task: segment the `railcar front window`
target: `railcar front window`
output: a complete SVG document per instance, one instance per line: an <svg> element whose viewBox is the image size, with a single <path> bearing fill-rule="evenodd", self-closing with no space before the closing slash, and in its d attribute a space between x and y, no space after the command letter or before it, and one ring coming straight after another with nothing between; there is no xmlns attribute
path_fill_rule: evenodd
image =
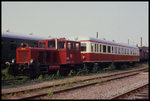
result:
<svg viewBox="0 0 150 101"><path fill-rule="evenodd" d="M86 43L81 43L81 51L86 51Z"/></svg>
<svg viewBox="0 0 150 101"><path fill-rule="evenodd" d="M40 48L45 48L45 42L40 42Z"/></svg>
<svg viewBox="0 0 150 101"><path fill-rule="evenodd" d="M91 43L91 52L93 52L93 49L94 45L95 44Z"/></svg>
<svg viewBox="0 0 150 101"><path fill-rule="evenodd" d="M48 47L50 48L54 48L55 46L55 40L51 41L48 41Z"/></svg>

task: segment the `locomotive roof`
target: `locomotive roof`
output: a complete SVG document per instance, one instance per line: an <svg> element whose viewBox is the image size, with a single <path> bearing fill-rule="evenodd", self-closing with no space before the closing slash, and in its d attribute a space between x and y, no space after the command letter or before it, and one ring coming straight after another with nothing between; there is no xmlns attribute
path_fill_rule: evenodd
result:
<svg viewBox="0 0 150 101"><path fill-rule="evenodd" d="M118 43L110 41L100 39L91 37L85 37L81 39L80 40L80 41L87 40L94 41L101 42L109 44L117 45L131 48L139 48L135 46L131 46L123 43Z"/></svg>
<svg viewBox="0 0 150 101"><path fill-rule="evenodd" d="M20 35L16 33L8 32L4 33L2 33L2 37L11 38L21 39L34 40L43 40L47 38L36 37L38 36L23 35Z"/></svg>

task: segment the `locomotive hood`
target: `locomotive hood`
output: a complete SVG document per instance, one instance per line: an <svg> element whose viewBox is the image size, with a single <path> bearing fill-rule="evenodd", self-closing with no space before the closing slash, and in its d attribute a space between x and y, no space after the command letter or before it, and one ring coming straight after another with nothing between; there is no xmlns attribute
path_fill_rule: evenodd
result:
<svg viewBox="0 0 150 101"><path fill-rule="evenodd" d="M30 60L33 59L36 61L34 62L38 62L39 60L39 58L43 58L45 57L40 57L40 53L43 53L41 52L45 53L47 51L54 52L58 51L56 49L52 49L40 48L26 47L19 47L18 49L17 47L16 54L16 63L30 63ZM41 56L46 56L42 54Z"/></svg>

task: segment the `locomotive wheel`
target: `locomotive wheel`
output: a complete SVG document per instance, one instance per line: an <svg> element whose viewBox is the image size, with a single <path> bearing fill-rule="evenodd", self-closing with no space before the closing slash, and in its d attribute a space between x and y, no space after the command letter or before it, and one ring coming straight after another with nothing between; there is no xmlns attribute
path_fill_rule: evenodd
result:
<svg viewBox="0 0 150 101"><path fill-rule="evenodd" d="M30 67L30 78L35 78L39 76L40 72L40 64L33 63Z"/></svg>
<svg viewBox="0 0 150 101"><path fill-rule="evenodd" d="M18 73L18 69L16 65L15 64L11 64L11 65L8 69L8 73L11 75L16 76Z"/></svg>

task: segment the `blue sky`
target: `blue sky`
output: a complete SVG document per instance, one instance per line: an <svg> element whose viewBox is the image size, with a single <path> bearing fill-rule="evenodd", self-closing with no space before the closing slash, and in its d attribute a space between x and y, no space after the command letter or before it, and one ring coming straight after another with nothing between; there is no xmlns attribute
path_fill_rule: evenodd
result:
<svg viewBox="0 0 150 101"><path fill-rule="evenodd" d="M50 36L55 37L64 37L69 38L74 37L89 36L96 37L96 33L98 32L99 34L99 38L104 38L109 41L114 40L117 42L127 43L129 38L130 40L130 44L133 45L137 45L136 44L140 45L140 37L144 38L143 39L143 45L148 45L148 40L149 42L148 35L149 37L148 30L148 2L2 2L2 31L4 32L8 29L13 32L19 33L23 35L31 33L36 36L46 37L50 35Z"/></svg>

